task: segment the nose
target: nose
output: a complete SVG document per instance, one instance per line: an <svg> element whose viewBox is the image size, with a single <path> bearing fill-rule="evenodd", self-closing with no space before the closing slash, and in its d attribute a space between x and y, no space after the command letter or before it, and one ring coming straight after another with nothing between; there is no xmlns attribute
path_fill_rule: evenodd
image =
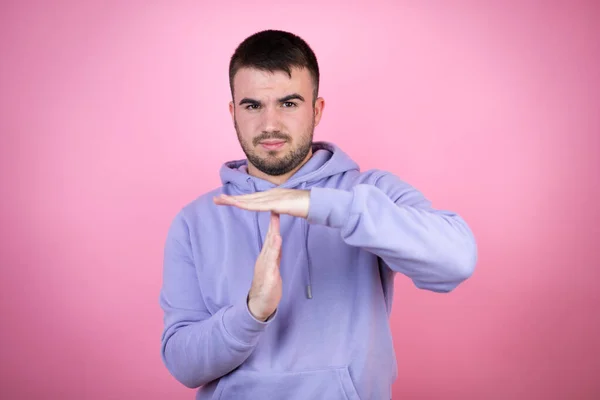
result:
<svg viewBox="0 0 600 400"><path fill-rule="evenodd" d="M265 107L262 113L261 130L264 131L269 132L281 130L279 117L278 110L274 107Z"/></svg>

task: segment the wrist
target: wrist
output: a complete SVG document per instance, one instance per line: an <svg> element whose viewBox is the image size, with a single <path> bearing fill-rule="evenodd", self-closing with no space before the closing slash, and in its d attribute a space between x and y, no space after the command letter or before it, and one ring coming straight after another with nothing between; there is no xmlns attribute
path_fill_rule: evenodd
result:
<svg viewBox="0 0 600 400"><path fill-rule="evenodd" d="M338 189L317 187L311 189L309 208L307 219L308 223L328 226L334 228L342 228L345 224L352 210L354 195L353 191L349 191Z"/></svg>
<svg viewBox="0 0 600 400"><path fill-rule="evenodd" d="M249 293L246 300L248 310L252 317L261 322L266 322L267 320L270 316L264 316L260 313L256 311L256 307L257 308L255 304L250 297Z"/></svg>

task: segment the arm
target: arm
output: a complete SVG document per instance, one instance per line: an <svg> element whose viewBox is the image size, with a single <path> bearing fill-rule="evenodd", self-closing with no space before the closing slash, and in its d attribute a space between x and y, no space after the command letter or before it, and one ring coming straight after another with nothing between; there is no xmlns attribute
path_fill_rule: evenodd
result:
<svg viewBox="0 0 600 400"><path fill-rule="evenodd" d="M236 304L225 307L212 314L206 308L201 293L195 266L193 262L188 228L182 211L177 216L172 224L167 237L164 256L163 284L160 295L160 305L164 312L164 329L161 340L161 349L163 362L171 374L187 387L194 388L205 384L228 373L245 361L254 349L261 333L270 322L260 322L249 313L245 297Z"/></svg>
<svg viewBox="0 0 600 400"><path fill-rule="evenodd" d="M349 191L325 188L311 188L308 222L340 229L343 240L350 245L360 247L377 255L393 270L409 277L417 287L437 292L449 292L473 274L477 257L477 249L473 234L463 219L455 213L433 209L423 195L390 173L381 176L374 185L358 184Z"/></svg>

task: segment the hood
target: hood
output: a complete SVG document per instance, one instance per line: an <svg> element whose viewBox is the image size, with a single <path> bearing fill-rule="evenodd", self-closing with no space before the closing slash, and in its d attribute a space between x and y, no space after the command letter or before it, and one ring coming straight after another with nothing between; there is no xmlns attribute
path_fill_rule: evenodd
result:
<svg viewBox="0 0 600 400"><path fill-rule="evenodd" d="M359 166L345 153L333 143L325 142L314 142L312 146L313 150L313 155L308 162L304 165L284 183L278 187L285 188L309 188L321 180L350 170L359 170ZM238 160L230 161L223 164L220 170L220 177L223 185L233 185L238 193L250 193L256 191L263 191L271 189L279 186L265 180L249 175L247 167L247 160Z"/></svg>
<svg viewBox="0 0 600 400"><path fill-rule="evenodd" d="M325 142L314 142L312 146L313 156L293 175L279 187L293 189L307 189L324 179L352 170L359 170L359 166L345 153L333 143ZM272 189L279 186L265 180L249 175L247 171L247 160L235 160L224 163L220 170L221 181L224 186L230 185L231 191L243 194ZM306 288L306 297L312 300L311 260L308 247L309 225L304 218L301 223L303 234L303 253L300 259L305 270ZM258 213L254 211L254 229L259 253L263 245L263 241L258 218Z"/></svg>

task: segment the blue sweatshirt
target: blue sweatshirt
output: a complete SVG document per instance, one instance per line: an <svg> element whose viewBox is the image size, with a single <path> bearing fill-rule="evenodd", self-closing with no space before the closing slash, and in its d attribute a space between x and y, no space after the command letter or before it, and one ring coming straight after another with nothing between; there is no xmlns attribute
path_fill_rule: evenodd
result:
<svg viewBox="0 0 600 400"><path fill-rule="evenodd" d="M275 314L265 323L250 315L246 301L253 276L254 266L267 232L270 214L214 205L213 196L223 193L237 195L272 189L274 184L248 175L246 160L226 162L221 169L222 187L201 196L181 209L172 222L165 245L163 283L159 302L164 312L164 330L162 336L162 359L170 373L187 387L198 388L196 399L337 400L391 399L391 385L398 374L389 320L393 298L395 273L405 274L419 288L437 292L450 292L473 273L477 256L476 244L471 231L463 219L453 212L436 210L422 194L389 172L378 170L362 171L341 149L331 143L317 142L313 146L314 156L281 187L311 190L308 219L281 215L282 254L280 268L283 284L283 295Z"/></svg>

